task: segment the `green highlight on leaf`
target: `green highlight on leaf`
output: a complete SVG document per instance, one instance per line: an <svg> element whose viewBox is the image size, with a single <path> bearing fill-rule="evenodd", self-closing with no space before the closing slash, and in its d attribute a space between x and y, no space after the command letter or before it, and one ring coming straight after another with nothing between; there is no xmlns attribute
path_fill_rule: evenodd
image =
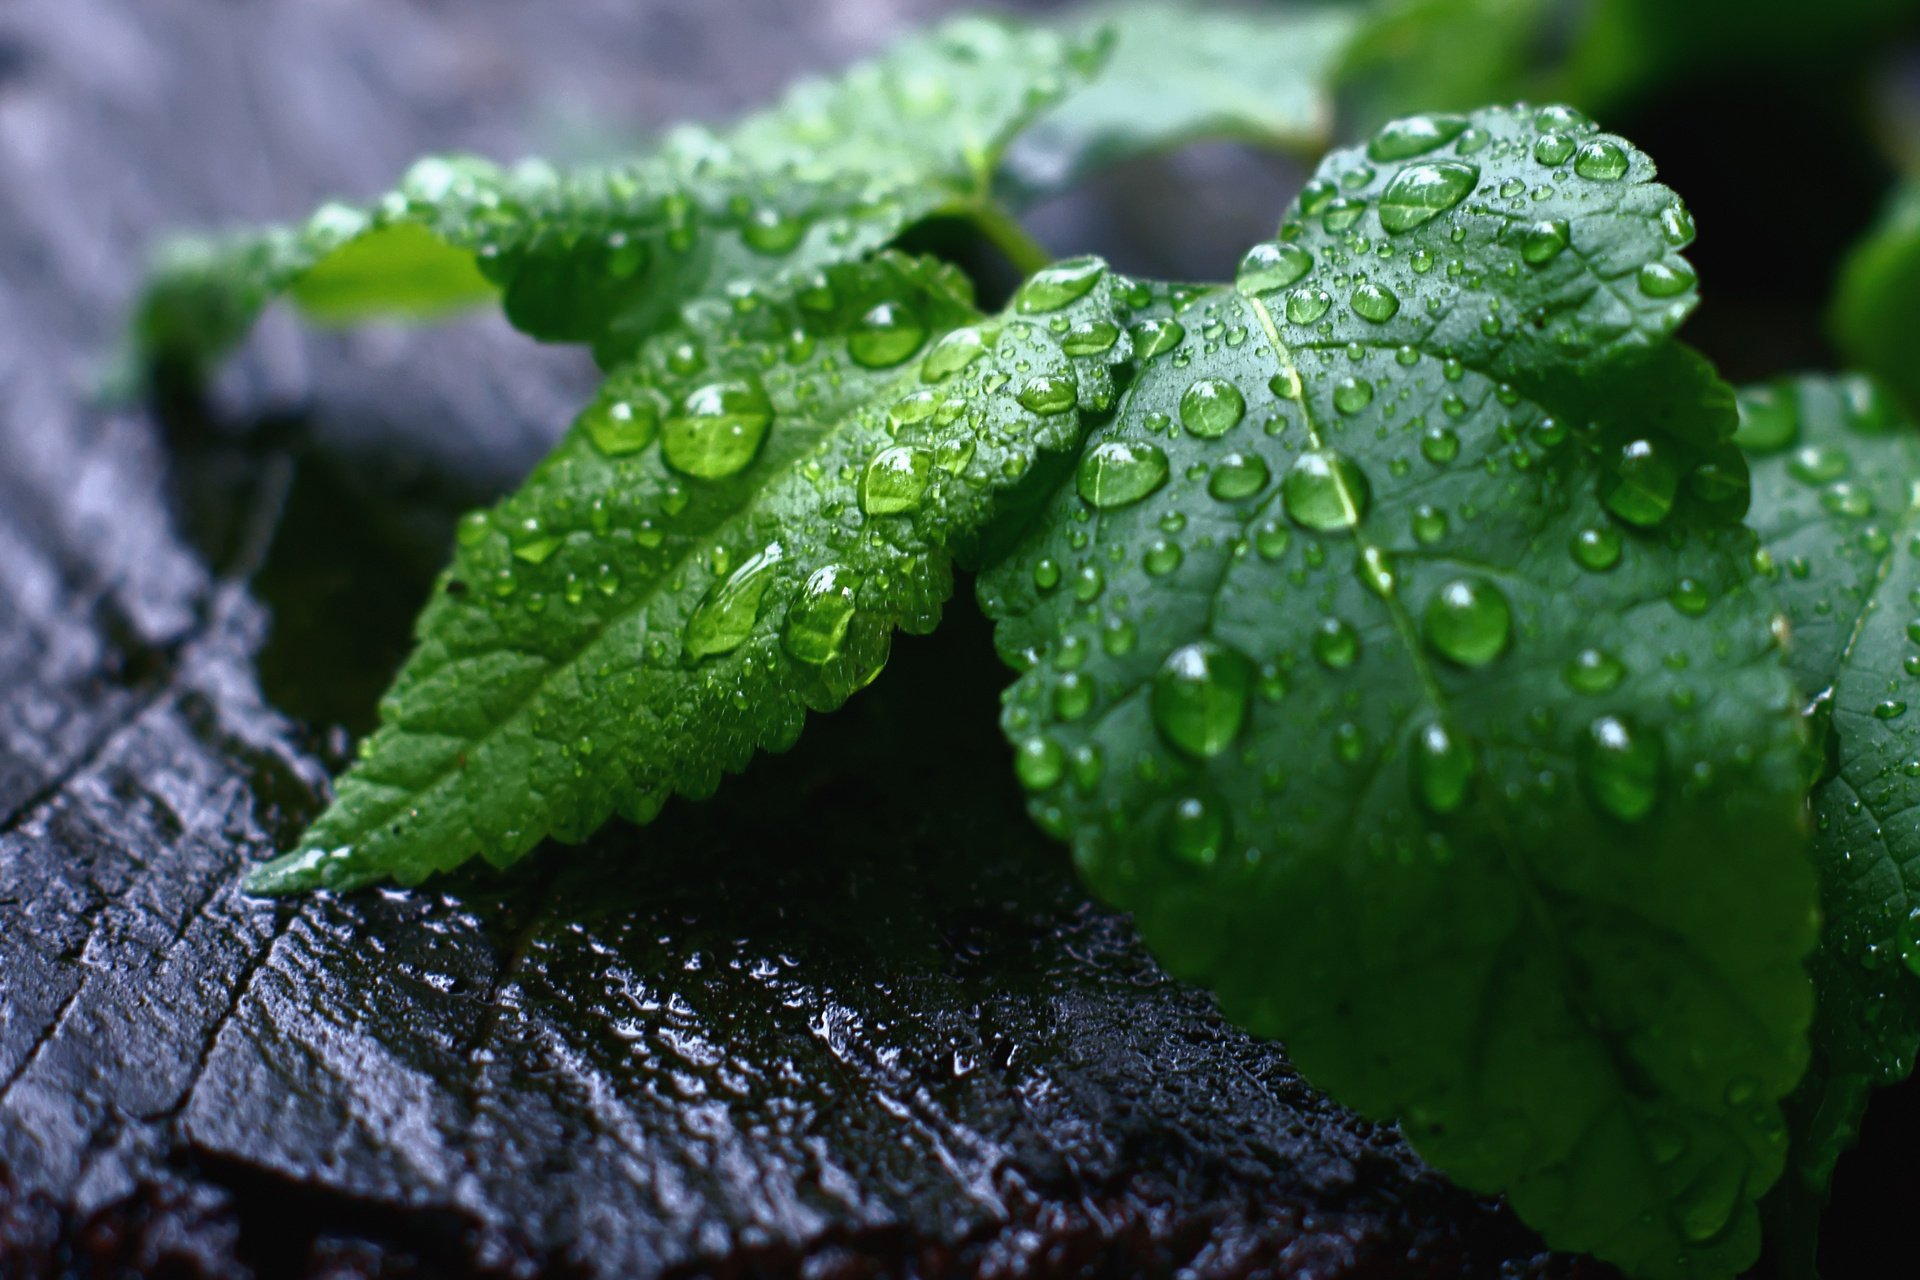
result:
<svg viewBox="0 0 1920 1280"><path fill-rule="evenodd" d="M1920 1045L1920 814L1912 803L1920 761L1920 432L1866 379L1807 377L1754 387L1743 396L1742 440L1755 455L1753 522L1763 539L1791 633L1789 665L1825 738L1816 767L1813 847L1821 884L1824 933L1812 964L1818 1007L1810 1072L1790 1104L1794 1169L1780 1196L1821 1205L1838 1156L1853 1144L1870 1089L1907 1078Z"/></svg>
<svg viewBox="0 0 1920 1280"><path fill-rule="evenodd" d="M1233 1019L1281 1040L1309 1078L1366 1115L1398 1122L1424 1157L1469 1188L1502 1192L1553 1247L1587 1250L1643 1277L1733 1276L1758 1253L1758 1200L1787 1158L1781 1104L1804 1070L1816 909L1802 809L1805 732L1750 532L1732 392L1670 335L1694 304L1687 218L1644 154L1563 107L1401 121L1323 163L1272 242L1248 253L1236 286L1162 292L1137 322L1179 340L1155 343L1112 419L1095 427L1080 475L979 588L1003 652L1019 671L1002 715L1039 823L1067 839L1095 890L1129 911L1169 969L1207 984Z"/></svg>
<svg viewBox="0 0 1920 1280"><path fill-rule="evenodd" d="M1832 336L1851 366L1877 379L1897 397L1909 414L1920 411L1920 372L1912 356L1912 336L1920 322L1920 182L1909 182L1898 190L1872 231L1854 248L1843 265L1829 315Z"/></svg>

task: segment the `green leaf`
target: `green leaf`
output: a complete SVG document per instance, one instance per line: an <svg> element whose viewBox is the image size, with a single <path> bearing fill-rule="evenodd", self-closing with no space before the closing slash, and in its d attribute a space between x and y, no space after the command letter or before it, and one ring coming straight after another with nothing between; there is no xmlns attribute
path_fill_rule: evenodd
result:
<svg viewBox="0 0 1920 1280"><path fill-rule="evenodd" d="M1871 233L1853 249L1842 268L1830 316L1832 333L1848 364L1876 378L1897 397L1910 414L1920 409L1920 371L1913 362L1911 337L1920 321L1920 183L1909 182L1896 193Z"/></svg>
<svg viewBox="0 0 1920 1280"><path fill-rule="evenodd" d="M1108 163L1206 137L1238 139L1260 145L1318 151L1327 142L1332 120L1331 91L1337 66L1362 23L1353 13L1321 8L1216 9L1152 0L1119 8L1095 7L1084 24L1090 33L1111 32L1112 50L1100 74L1043 115L1014 145L1007 160L1012 180L1030 193L1056 191Z"/></svg>
<svg viewBox="0 0 1920 1280"><path fill-rule="evenodd" d="M249 885L261 892L418 880L479 855L504 866L548 835L581 840L615 812L645 822L672 793L703 798L759 749L791 746L809 709L830 710L879 674L894 630L929 631L952 584L952 563L1035 485L1048 488L1085 431L1082 410L1110 408L1116 395L1108 366L1128 358L1131 343L1112 321L1117 286L1096 260L1072 261L1040 274L1006 318L978 324L963 277L942 266L888 256L832 268L794 292L747 293L690 307L684 323L647 341L516 494L462 522L455 559L417 626L418 647L381 707L383 722L298 850L256 872Z"/></svg>
<svg viewBox="0 0 1920 1280"><path fill-rule="evenodd" d="M1034 116L1092 73L1102 55L1098 42L967 18L906 42L834 82L804 82L776 107L721 134L685 127L668 136L656 153L628 163L564 173L534 161L507 170L473 157L428 158L415 165L396 190L364 207L330 203L301 227L176 243L165 250L137 310L121 380L166 366L201 375L239 343L265 305L286 293L334 323L381 314L430 314L483 297L473 267L499 292L510 321L540 339L593 343L610 366L692 299L721 296L735 284L772 285L875 252L917 221L941 214L995 218L988 188L1004 148Z"/></svg>
<svg viewBox="0 0 1920 1280"><path fill-rule="evenodd" d="M1019 549L980 583L1003 653L1021 670L1002 719L1041 825L1068 838L1096 891L1128 910L1171 969L1212 986L1230 1017L1284 1042L1307 1076L1368 1116L1398 1121L1421 1154L1471 1189L1503 1192L1553 1246L1593 1252L1641 1276L1731 1277L1759 1246L1755 1203L1785 1159L1780 1103L1805 1068L1815 890L1804 847L1803 725L1755 562L1732 396L1700 358L1667 338L1694 303L1685 212L1639 151L1559 107L1389 124L1363 148L1331 155L1274 240L1248 253L1235 288L1172 291L1134 339L1144 364L1112 421L1096 429L1075 477Z"/></svg>
<svg viewBox="0 0 1920 1280"><path fill-rule="evenodd" d="M1757 387L1744 395L1742 437L1755 454L1753 522L1781 573L1776 592L1792 627L1788 665L1828 732L1822 779L1814 792L1814 851L1821 884L1825 934L1811 964L1817 996L1812 1068L1792 1107L1795 1174L1803 1192L1822 1201L1837 1157L1853 1143L1869 1090L1908 1077L1920 1043L1920 807L1920 540L1920 437L1865 378L1808 378Z"/></svg>

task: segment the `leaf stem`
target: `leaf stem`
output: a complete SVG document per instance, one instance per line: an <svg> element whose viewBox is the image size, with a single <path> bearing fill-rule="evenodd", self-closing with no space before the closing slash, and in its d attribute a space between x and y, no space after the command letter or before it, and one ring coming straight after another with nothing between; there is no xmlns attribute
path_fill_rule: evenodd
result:
<svg viewBox="0 0 1920 1280"><path fill-rule="evenodd" d="M977 227L1023 276L1029 276L1053 262L1056 257L1026 230L1006 207L996 200L984 199L968 207L968 212Z"/></svg>

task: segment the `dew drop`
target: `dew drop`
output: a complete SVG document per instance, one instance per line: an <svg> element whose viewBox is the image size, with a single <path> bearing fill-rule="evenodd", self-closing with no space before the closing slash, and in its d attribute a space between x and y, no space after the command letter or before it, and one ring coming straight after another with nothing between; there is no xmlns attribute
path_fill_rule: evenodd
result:
<svg viewBox="0 0 1920 1280"><path fill-rule="evenodd" d="M1678 472L1665 450L1653 440L1642 439L1632 441L1621 447L1602 485L1602 500L1608 510L1621 519L1636 526L1649 527L1659 524L1672 510L1678 489Z"/></svg>
<svg viewBox="0 0 1920 1280"><path fill-rule="evenodd" d="M1216 500L1235 501L1252 496L1266 487L1270 478L1270 471L1266 463L1259 455L1235 450L1215 464L1209 477L1208 492Z"/></svg>
<svg viewBox="0 0 1920 1280"><path fill-rule="evenodd" d="M1457 811L1467 799L1478 770L1477 754L1469 740L1452 732L1436 720L1424 726L1416 736L1411 762L1416 792L1424 806L1436 814L1449 814Z"/></svg>
<svg viewBox="0 0 1920 1280"><path fill-rule="evenodd" d="M1460 161L1439 161L1413 165L1399 171L1387 186L1380 203L1380 223L1389 234L1401 234L1421 226L1460 203L1479 182L1480 171L1477 165Z"/></svg>
<svg viewBox="0 0 1920 1280"><path fill-rule="evenodd" d="M663 425L662 450L666 462L677 471L698 479L722 479L744 470L758 453L773 419L773 408L763 387L756 380L741 379L707 384L689 393Z"/></svg>
<svg viewBox="0 0 1920 1280"><path fill-rule="evenodd" d="M881 451L873 456L862 475L858 495L861 509L870 516L889 515L918 510L929 486L934 459L930 450L914 446L895 446Z"/></svg>
<svg viewBox="0 0 1920 1280"><path fill-rule="evenodd" d="M1582 779L1590 798L1603 810L1622 820L1636 821L1645 817L1657 802L1664 753L1657 734L1639 729L1629 719L1607 714L1589 723L1578 746Z"/></svg>
<svg viewBox="0 0 1920 1280"><path fill-rule="evenodd" d="M902 303L884 302L875 306L863 315L846 342L851 360L867 368L888 368L900 364L919 350L927 335L926 325L914 310Z"/></svg>
<svg viewBox="0 0 1920 1280"><path fill-rule="evenodd" d="M1260 296L1293 284L1309 273L1313 266L1313 258L1307 251L1295 245L1275 242L1267 242L1256 246L1245 255L1240 264L1236 276L1236 286L1241 293L1251 296Z"/></svg>
<svg viewBox="0 0 1920 1280"><path fill-rule="evenodd" d="M1585 179L1601 181L1616 181L1624 177L1628 168L1628 156L1618 144L1602 139L1588 142L1580 147L1574 162L1574 173Z"/></svg>
<svg viewBox="0 0 1920 1280"><path fill-rule="evenodd" d="M1570 227L1566 220L1546 220L1535 223L1526 230L1521 242L1521 258L1531 266L1543 266L1558 257L1570 245Z"/></svg>
<svg viewBox="0 0 1920 1280"><path fill-rule="evenodd" d="M1583 568L1596 573L1611 569L1620 562L1624 544L1619 533L1610 527L1582 529L1572 540L1571 548L1574 559Z"/></svg>
<svg viewBox="0 0 1920 1280"><path fill-rule="evenodd" d="M1563 671L1563 678L1570 689L1585 695L1600 695L1617 687L1626 674L1626 668L1618 658L1599 649L1589 648L1578 652Z"/></svg>
<svg viewBox="0 0 1920 1280"><path fill-rule="evenodd" d="M1081 357L1101 354L1111 349L1119 338L1119 327L1110 321L1096 319L1075 324L1062 338L1060 345L1063 353L1073 357Z"/></svg>
<svg viewBox="0 0 1920 1280"><path fill-rule="evenodd" d="M1378 324L1387 322L1396 314L1400 306L1399 298L1391 291L1377 284L1368 283L1357 286L1350 298L1350 305L1356 314L1371 323Z"/></svg>
<svg viewBox="0 0 1920 1280"><path fill-rule="evenodd" d="M1244 724L1253 677L1252 664L1236 650L1207 639L1183 646L1169 655L1153 678L1151 709L1155 725L1170 744L1189 755L1200 759L1216 756L1232 744Z"/></svg>
<svg viewBox="0 0 1920 1280"><path fill-rule="evenodd" d="M1352 666L1359 656L1359 636L1353 627L1341 619L1329 618L1321 621L1315 629L1312 645L1316 659L1331 670L1343 670Z"/></svg>
<svg viewBox="0 0 1920 1280"><path fill-rule="evenodd" d="M1181 862L1203 868L1212 866L1224 850L1227 828L1224 811L1216 802L1190 795L1176 802L1168 820L1166 839L1168 851Z"/></svg>
<svg viewBox="0 0 1920 1280"><path fill-rule="evenodd" d="M1375 393L1373 384L1365 379L1348 377L1342 379L1336 386L1332 397L1336 410L1345 416L1359 413L1372 403Z"/></svg>
<svg viewBox="0 0 1920 1280"><path fill-rule="evenodd" d="M1323 289L1299 288L1288 294L1285 309L1286 318L1293 324L1304 325L1316 323L1332 306L1332 295Z"/></svg>
<svg viewBox="0 0 1920 1280"><path fill-rule="evenodd" d="M1175 349L1184 341L1185 328L1178 320L1164 319L1148 319L1135 324L1130 331L1134 346L1136 358L1143 362Z"/></svg>
<svg viewBox="0 0 1920 1280"><path fill-rule="evenodd" d="M1389 122L1378 130L1368 142L1367 155L1376 162L1385 163L1411 159L1437 149L1452 141L1468 128L1468 119L1458 115L1429 114L1408 117Z"/></svg>
<svg viewBox="0 0 1920 1280"><path fill-rule="evenodd" d="M1682 260L1670 262L1650 262L1643 265L1638 274L1637 281L1640 292L1651 298L1666 299L1683 294L1697 283L1697 276L1692 267Z"/></svg>
<svg viewBox="0 0 1920 1280"><path fill-rule="evenodd" d="M659 432L659 412L650 402L621 399L599 399L583 411L578 422L596 449L608 458L626 456L646 448Z"/></svg>
<svg viewBox="0 0 1920 1280"><path fill-rule="evenodd" d="M1370 483L1358 464L1344 454L1331 450L1312 450L1299 455L1283 480L1282 499L1287 516L1304 527L1320 531L1350 529L1359 523L1368 509L1371 493Z"/></svg>
<svg viewBox="0 0 1920 1280"><path fill-rule="evenodd" d="M1181 421L1189 432L1199 437L1211 439L1223 436L1241 421L1245 412L1245 402L1242 393L1232 382L1216 379L1201 379L1188 387L1180 402Z"/></svg>
<svg viewBox="0 0 1920 1280"><path fill-rule="evenodd" d="M806 222L787 215L777 208L763 207L752 211L740 229L741 238L748 248L757 253L770 256L786 254L795 248L806 232Z"/></svg>
<svg viewBox="0 0 1920 1280"><path fill-rule="evenodd" d="M773 543L744 562L712 590L691 615L686 626L685 643L687 654L695 660L732 651L747 640L757 620L761 603L775 579L777 567L785 555L780 543Z"/></svg>
<svg viewBox="0 0 1920 1280"><path fill-rule="evenodd" d="M1150 443L1108 440L1100 443L1085 454L1077 470L1076 485L1079 496L1096 508L1111 509L1137 502L1160 488L1168 477L1169 465L1166 455L1160 448Z"/></svg>
<svg viewBox="0 0 1920 1280"><path fill-rule="evenodd" d="M1086 295L1107 273L1107 265L1096 257L1080 257L1060 262L1036 272L1018 291L1015 298L1015 309L1024 314L1046 313L1058 310Z"/></svg>
<svg viewBox="0 0 1920 1280"><path fill-rule="evenodd" d="M805 582L787 614L782 639L787 652L800 661L817 666L833 661L842 653L848 628L856 612L857 601L852 573L844 566L828 565L814 572Z"/></svg>
<svg viewBox="0 0 1920 1280"><path fill-rule="evenodd" d="M1427 429L1423 434L1420 446L1423 457L1437 465L1444 465L1454 460L1459 453L1460 443L1457 433L1451 428L1443 426L1435 426Z"/></svg>
<svg viewBox="0 0 1920 1280"><path fill-rule="evenodd" d="M989 344L981 328L970 326L952 331L938 341L923 362L921 368L922 381L931 384L944 381L968 367L984 354Z"/></svg>
<svg viewBox="0 0 1920 1280"><path fill-rule="evenodd" d="M1026 380L1017 395L1018 402L1030 411L1043 416L1051 416L1066 412L1074 407L1078 398L1078 387L1070 376L1036 374Z"/></svg>
<svg viewBox="0 0 1920 1280"><path fill-rule="evenodd" d="M1015 774L1022 787L1029 792L1045 791L1057 785L1064 773L1065 761L1064 753L1058 744L1044 737L1034 736L1023 740L1015 750Z"/></svg>
<svg viewBox="0 0 1920 1280"><path fill-rule="evenodd" d="M1575 146L1574 142L1563 134L1555 132L1545 134L1537 140L1533 149L1533 155L1536 162L1548 167L1556 167L1566 161L1573 153Z"/></svg>
<svg viewBox="0 0 1920 1280"><path fill-rule="evenodd" d="M1490 580L1469 576L1451 581L1436 591L1425 612L1425 625L1428 642L1442 656L1465 667L1482 667L1492 662L1505 651L1511 640L1512 626L1511 611L1505 595Z"/></svg>

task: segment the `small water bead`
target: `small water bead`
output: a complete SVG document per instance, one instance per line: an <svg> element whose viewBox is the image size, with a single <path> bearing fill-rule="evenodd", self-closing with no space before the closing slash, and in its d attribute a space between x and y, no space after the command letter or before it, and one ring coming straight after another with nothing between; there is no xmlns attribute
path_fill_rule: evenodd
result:
<svg viewBox="0 0 1920 1280"><path fill-rule="evenodd" d="M1693 217L1683 204L1676 203L1660 212L1659 220L1663 235L1673 248L1684 248L1692 243L1696 235L1696 226Z"/></svg>
<svg viewBox="0 0 1920 1280"><path fill-rule="evenodd" d="M1310 253L1295 245L1276 242L1268 242L1254 246L1243 258L1236 273L1236 287L1242 293L1251 296L1260 296L1296 283L1313 269L1313 259Z"/></svg>
<svg viewBox="0 0 1920 1280"><path fill-rule="evenodd" d="M1239 389L1231 382L1218 379L1201 379L1190 385L1180 400L1180 414L1183 425L1193 435L1209 439L1222 437L1241 421L1245 412L1245 400Z"/></svg>
<svg viewBox="0 0 1920 1280"><path fill-rule="evenodd" d="M1619 563L1623 552L1623 540L1617 531L1609 527L1582 529L1572 540L1571 548L1574 559L1583 568L1596 573L1611 569Z"/></svg>
<svg viewBox="0 0 1920 1280"><path fill-rule="evenodd" d="M1061 309L1087 294L1107 273L1107 265L1096 257L1080 257L1060 262L1036 272L1019 290L1015 297L1015 308L1023 314L1047 313Z"/></svg>
<svg viewBox="0 0 1920 1280"><path fill-rule="evenodd" d="M1420 445L1422 456L1436 465L1443 465L1451 462L1457 457L1460 447L1459 437L1453 429L1443 426L1429 427L1423 434Z"/></svg>
<svg viewBox="0 0 1920 1280"><path fill-rule="evenodd" d="M773 419L773 407L763 387L757 381L742 379L707 384L689 393L663 424L662 451L667 464L685 475L701 479L720 479L739 473L751 463L763 443Z"/></svg>
<svg viewBox="0 0 1920 1280"><path fill-rule="evenodd" d="M1050 557L1044 557L1035 564L1033 576L1036 587L1043 591L1051 591L1058 586L1062 578L1062 570L1058 563Z"/></svg>
<svg viewBox="0 0 1920 1280"><path fill-rule="evenodd" d="M922 381L930 384L944 381L968 367L982 356L990 344L986 334L978 327L970 326L952 331L938 341L923 362L921 368Z"/></svg>
<svg viewBox="0 0 1920 1280"><path fill-rule="evenodd" d="M1594 719L1585 729L1578 746L1582 781L1592 801L1609 814L1628 822L1644 818L1657 802L1665 753L1658 733L1640 728L1625 717L1606 715Z"/></svg>
<svg viewBox="0 0 1920 1280"><path fill-rule="evenodd" d="M1373 384L1365 379L1346 377L1337 383L1332 397L1336 410L1345 416L1359 413L1372 403L1375 393Z"/></svg>
<svg viewBox="0 0 1920 1280"><path fill-rule="evenodd" d="M1349 301L1354 312L1370 323L1381 324L1390 320L1400 308L1399 296L1384 287L1370 283L1359 285L1353 292Z"/></svg>
<svg viewBox="0 0 1920 1280"><path fill-rule="evenodd" d="M1676 259L1672 262L1649 262L1642 266L1637 276L1638 287L1643 294L1651 298L1662 299L1671 298L1684 293L1696 285L1697 276L1692 267L1683 260Z"/></svg>
<svg viewBox="0 0 1920 1280"><path fill-rule="evenodd" d="M1053 692L1053 707L1056 718L1062 721L1071 722L1084 716L1091 708L1094 697L1094 686L1092 681L1082 674L1074 672L1065 675L1055 684Z"/></svg>
<svg viewBox="0 0 1920 1280"><path fill-rule="evenodd" d="M1864 518L1874 513L1876 505L1871 491L1864 487L1855 485L1847 481L1838 481L1824 488L1820 495L1820 505L1831 514L1853 518Z"/></svg>
<svg viewBox="0 0 1920 1280"><path fill-rule="evenodd" d="M597 400L580 415L579 424L595 447L608 458L626 456L646 448L657 437L659 426L659 410L647 400Z"/></svg>
<svg viewBox="0 0 1920 1280"><path fill-rule="evenodd" d="M870 516L890 515L917 510L921 505L929 485L934 460L931 451L915 446L896 446L880 451L870 460L862 475L858 496L861 509Z"/></svg>
<svg viewBox="0 0 1920 1280"><path fill-rule="evenodd" d="M807 224L803 219L791 217L774 207L762 207L750 213L740 228L741 238L748 248L763 255L783 255L794 249L806 233Z"/></svg>
<svg viewBox="0 0 1920 1280"><path fill-rule="evenodd" d="M1379 214L1381 225L1390 234L1402 234L1421 226L1460 203L1478 183L1481 171L1477 165L1461 161L1440 161L1413 165L1399 171L1390 182L1381 198Z"/></svg>
<svg viewBox="0 0 1920 1280"><path fill-rule="evenodd" d="M1124 656L1132 652L1137 642L1137 630L1132 622L1124 618L1115 617L1107 620L1101 631L1101 646L1104 652L1111 656Z"/></svg>
<svg viewBox="0 0 1920 1280"><path fill-rule="evenodd" d="M1076 405L1078 397L1078 388L1071 376L1036 374L1026 379L1016 397L1022 406L1039 415L1050 416L1067 412Z"/></svg>
<svg viewBox="0 0 1920 1280"><path fill-rule="evenodd" d="M1118 508L1141 500L1160 488L1168 479L1169 465L1165 452L1152 443L1108 440L1096 445L1085 454L1077 469L1076 486L1078 494L1092 506L1102 509Z"/></svg>
<svg viewBox="0 0 1920 1280"><path fill-rule="evenodd" d="M1553 132L1540 137L1532 148L1535 161L1547 167L1556 167L1564 163L1574 153L1575 143L1564 134Z"/></svg>
<svg viewBox="0 0 1920 1280"><path fill-rule="evenodd" d="M1164 319L1148 319L1135 324L1130 331L1136 358L1143 362L1177 348L1185 338L1185 328L1178 320Z"/></svg>
<svg viewBox="0 0 1920 1280"><path fill-rule="evenodd" d="M1787 463L1789 474L1802 483L1810 485L1827 484L1847 474L1851 467L1852 457L1842 450L1825 445L1808 445L1794 451Z"/></svg>
<svg viewBox="0 0 1920 1280"><path fill-rule="evenodd" d="M1571 238L1570 226L1566 220L1555 219L1536 222L1526 230L1521 240L1521 257L1529 266L1542 267L1556 258L1569 247Z"/></svg>
<svg viewBox="0 0 1920 1280"><path fill-rule="evenodd" d="M1184 553L1180 543L1164 538L1156 538L1148 547L1142 558L1143 567L1150 576L1163 577L1175 571L1184 560Z"/></svg>
<svg viewBox="0 0 1920 1280"><path fill-rule="evenodd" d="M857 608L854 574L842 565L828 565L814 572L806 581L787 614L782 637L787 652L799 661L818 666L831 662L841 655L848 630Z"/></svg>
<svg viewBox="0 0 1920 1280"><path fill-rule="evenodd" d="M1367 143L1367 153L1370 159L1382 163L1406 160L1429 153L1454 140L1468 128L1468 119L1458 115L1428 114L1408 117L1391 121L1380 128Z"/></svg>
<svg viewBox="0 0 1920 1280"><path fill-rule="evenodd" d="M687 654L695 660L732 651L747 640L757 620L761 604L777 575L777 569L785 554L780 543L773 543L751 557L712 590L691 615L686 627L685 644Z"/></svg>
<svg viewBox="0 0 1920 1280"><path fill-rule="evenodd" d="M1566 684L1576 692L1586 695L1597 695L1609 692L1618 686L1626 674L1625 665L1618 658L1599 649L1589 648L1581 651L1569 662L1562 675Z"/></svg>
<svg viewBox="0 0 1920 1280"><path fill-rule="evenodd" d="M926 325L913 309L901 303L886 302L876 305L864 314L847 340L848 355L854 362L868 368L888 368L902 363L920 349L927 336Z"/></svg>
<svg viewBox="0 0 1920 1280"><path fill-rule="evenodd" d="M1300 454L1289 470L1282 485L1282 501L1287 515L1298 524L1318 532L1351 529L1363 518L1370 504L1371 485L1364 472L1351 458L1334 450L1311 450Z"/></svg>
<svg viewBox="0 0 1920 1280"><path fill-rule="evenodd" d="M1070 328L1060 341L1061 350L1069 356L1080 357L1101 354L1111 349L1117 341L1120 333L1118 326L1107 320L1081 321Z"/></svg>
<svg viewBox="0 0 1920 1280"><path fill-rule="evenodd" d="M1222 458L1212 469L1207 486L1209 495L1218 500L1235 501L1255 495L1266 487L1270 479L1270 471L1266 462L1257 454L1235 451Z"/></svg>
<svg viewBox="0 0 1920 1280"><path fill-rule="evenodd" d="M1618 144L1602 139L1587 142L1580 147L1574 162L1574 173L1585 179L1600 181L1617 181L1626 175L1629 164L1627 153Z"/></svg>
<svg viewBox="0 0 1920 1280"><path fill-rule="evenodd" d="M1154 724L1171 745L1195 758L1210 758L1223 752L1238 737L1245 720L1254 673L1251 663L1238 651L1208 639L1180 647L1169 654L1154 677L1150 699Z"/></svg>
<svg viewBox="0 0 1920 1280"><path fill-rule="evenodd" d="M1327 618L1318 623L1313 634L1312 646L1316 659L1329 669L1342 670L1352 667L1359 655L1360 646L1358 634L1352 626L1341 619Z"/></svg>
<svg viewBox="0 0 1920 1280"><path fill-rule="evenodd" d="M1105 581L1103 573L1097 565L1089 564L1081 567L1074 576L1073 593L1076 600L1082 603L1089 603L1097 599L1104 591Z"/></svg>
<svg viewBox="0 0 1920 1280"><path fill-rule="evenodd" d="M1015 750L1015 775L1024 789L1030 792L1046 791L1057 785L1063 776L1065 765L1065 755L1058 743L1041 736L1033 736L1023 740Z"/></svg>
<svg viewBox="0 0 1920 1280"><path fill-rule="evenodd" d="M1166 840L1168 851L1181 862L1203 869L1214 865L1225 849L1227 825L1224 809L1215 802L1198 797L1188 796L1176 802L1168 818Z"/></svg>
<svg viewBox="0 0 1920 1280"><path fill-rule="evenodd" d="M1711 596L1705 585L1690 577L1682 577L1676 584L1668 599L1675 609L1688 616L1699 616L1705 613L1711 602Z"/></svg>
<svg viewBox="0 0 1920 1280"><path fill-rule="evenodd" d="M1602 501L1609 511L1626 522L1641 527L1656 526L1670 514L1678 491L1679 473L1664 448L1655 441L1642 439L1632 441L1621 447L1602 486Z"/></svg>
<svg viewBox="0 0 1920 1280"><path fill-rule="evenodd" d="M1511 609L1504 594L1492 582L1479 577L1455 579L1439 588L1425 610L1425 629L1429 644L1442 656L1462 666L1479 667L1487 665L1504 653L1512 639Z"/></svg>
<svg viewBox="0 0 1920 1280"><path fill-rule="evenodd" d="M1904 715L1908 709L1905 701L1889 699L1876 703L1872 710L1872 716L1883 721L1896 719Z"/></svg>
<svg viewBox="0 0 1920 1280"><path fill-rule="evenodd" d="M1449 519L1445 511L1430 504L1422 504L1414 510L1411 520L1411 527L1415 538L1422 546L1431 546L1445 536L1449 527Z"/></svg>
<svg viewBox="0 0 1920 1280"><path fill-rule="evenodd" d="M1286 318L1293 324L1308 325L1316 322L1331 308L1333 298L1325 289L1302 288L1295 290L1288 295L1285 307Z"/></svg>
<svg viewBox="0 0 1920 1280"><path fill-rule="evenodd" d="M458 544L463 547L474 547L485 541L493 531L493 524L489 513L483 510L475 510L465 513L456 524L456 537Z"/></svg>
<svg viewBox="0 0 1920 1280"><path fill-rule="evenodd" d="M1265 560L1276 560L1285 555L1291 544L1292 534L1290 529L1274 520L1266 520L1255 531L1254 544L1257 553Z"/></svg>
<svg viewBox="0 0 1920 1280"><path fill-rule="evenodd" d="M1416 736L1410 759L1416 792L1422 804L1432 812L1443 815L1458 811L1468 797L1478 770L1477 752L1466 737L1455 734L1436 720L1424 726Z"/></svg>
<svg viewBox="0 0 1920 1280"><path fill-rule="evenodd" d="M1459 137L1455 145L1455 154L1462 156L1473 155L1489 146L1492 141L1492 133L1477 126L1469 126Z"/></svg>

